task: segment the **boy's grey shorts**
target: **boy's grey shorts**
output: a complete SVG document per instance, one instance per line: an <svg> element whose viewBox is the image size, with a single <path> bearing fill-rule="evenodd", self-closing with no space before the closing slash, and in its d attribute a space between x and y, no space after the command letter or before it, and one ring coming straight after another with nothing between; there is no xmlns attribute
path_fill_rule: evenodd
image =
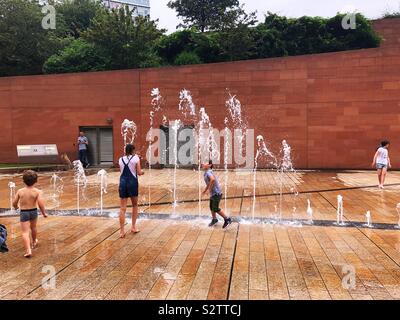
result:
<svg viewBox="0 0 400 320"><path fill-rule="evenodd" d="M37 208L35 209L25 210L21 210L20 213L20 222L24 222L36 220L38 217L38 212Z"/></svg>

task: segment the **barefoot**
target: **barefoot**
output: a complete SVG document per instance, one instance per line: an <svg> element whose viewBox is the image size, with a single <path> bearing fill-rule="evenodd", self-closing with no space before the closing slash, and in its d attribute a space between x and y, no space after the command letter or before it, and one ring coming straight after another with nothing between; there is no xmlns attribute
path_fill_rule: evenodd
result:
<svg viewBox="0 0 400 320"><path fill-rule="evenodd" d="M126 233L124 232L126 231L122 230L120 232L120 236L121 240L123 238L125 238Z"/></svg>
<svg viewBox="0 0 400 320"><path fill-rule="evenodd" d="M30 252L26 252L28 253L24 254L25 259L26 258L30 258L32 255L32 253Z"/></svg>
<svg viewBox="0 0 400 320"><path fill-rule="evenodd" d="M32 249L36 249L38 246L38 239L37 239L33 242L32 247Z"/></svg>
<svg viewBox="0 0 400 320"><path fill-rule="evenodd" d="M140 232L140 230L135 228L132 228L131 231L131 233L135 234Z"/></svg>

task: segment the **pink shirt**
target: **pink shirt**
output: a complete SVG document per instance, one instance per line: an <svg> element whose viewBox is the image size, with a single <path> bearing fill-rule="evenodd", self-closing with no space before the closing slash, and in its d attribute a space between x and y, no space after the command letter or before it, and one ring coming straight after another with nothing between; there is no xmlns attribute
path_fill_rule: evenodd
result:
<svg viewBox="0 0 400 320"><path fill-rule="evenodd" d="M128 167L133 175L137 178L136 166L137 164L140 160L138 156L136 155L132 156L129 156L129 158L127 156L121 157L119 160L119 165L121 174L122 173L124 169L125 165L124 164L124 161L126 165L128 162L129 162ZM130 158L131 159L130 162L129 161ZM123 162L122 160L123 158Z"/></svg>

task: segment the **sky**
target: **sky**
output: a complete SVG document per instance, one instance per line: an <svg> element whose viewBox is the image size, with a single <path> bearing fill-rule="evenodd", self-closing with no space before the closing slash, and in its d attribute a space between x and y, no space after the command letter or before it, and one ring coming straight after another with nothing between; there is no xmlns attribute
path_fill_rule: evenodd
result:
<svg viewBox="0 0 400 320"><path fill-rule="evenodd" d="M306 15L311 16L316 16L329 17L333 16L338 12L360 12L368 18L374 19L381 17L384 12L389 11L400 11L400 0L310 0L240 0L241 3L245 4L245 8L247 12L258 10L258 19L262 21L265 13L268 11L290 17L298 17ZM151 8L151 19L159 19L159 26L168 30L168 33L174 32L179 22L175 11L168 8L167 4L170 0L150 0Z"/></svg>

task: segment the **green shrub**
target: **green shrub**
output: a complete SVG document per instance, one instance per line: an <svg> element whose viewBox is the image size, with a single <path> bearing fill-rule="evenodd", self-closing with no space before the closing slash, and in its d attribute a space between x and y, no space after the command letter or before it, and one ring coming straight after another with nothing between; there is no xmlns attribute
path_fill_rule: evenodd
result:
<svg viewBox="0 0 400 320"><path fill-rule="evenodd" d="M196 53L192 52L183 51L177 56L174 62L175 65L184 65L201 64L202 62Z"/></svg>
<svg viewBox="0 0 400 320"><path fill-rule="evenodd" d="M96 71L105 70L106 63L107 59L99 54L99 53L95 48L93 44L90 44L80 39L78 39L73 41L70 45L60 52L50 57L45 63L43 67L43 72L48 74L55 73L66 73L77 72Z"/></svg>

